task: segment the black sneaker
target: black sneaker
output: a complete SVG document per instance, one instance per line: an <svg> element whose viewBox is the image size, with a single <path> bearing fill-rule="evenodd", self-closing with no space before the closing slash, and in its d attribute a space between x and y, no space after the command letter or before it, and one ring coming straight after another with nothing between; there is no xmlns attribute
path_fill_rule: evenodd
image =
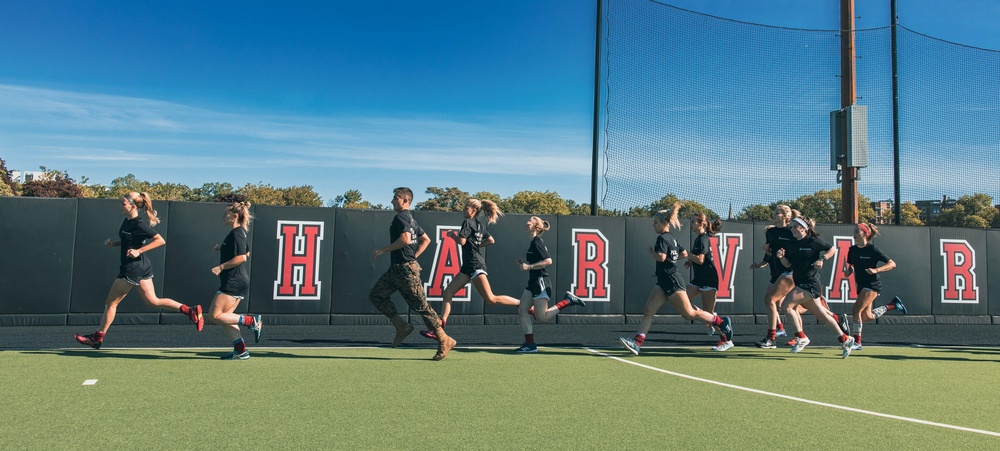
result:
<svg viewBox="0 0 1000 451"><path fill-rule="evenodd" d="M75 334L74 337L77 342L82 345L91 347L94 349L100 349L103 343L103 340L98 340L94 339L93 335L87 335Z"/></svg>
<svg viewBox="0 0 1000 451"><path fill-rule="evenodd" d="M907 314L907 309L898 296L897 296L893 298L893 304L896 310L898 310L903 314Z"/></svg>
<svg viewBox="0 0 1000 451"><path fill-rule="evenodd" d="M724 340L730 341L733 339L734 335L731 319L727 316L727 317L722 318L722 322L719 328Z"/></svg>
<svg viewBox="0 0 1000 451"><path fill-rule="evenodd" d="M758 348L765 349L776 349L776 345L772 340L768 338L765 338L755 343Z"/></svg>
<svg viewBox="0 0 1000 451"><path fill-rule="evenodd" d="M537 353L537 345L534 343L524 343L518 348L514 352L519 354L528 353Z"/></svg>
<svg viewBox="0 0 1000 451"><path fill-rule="evenodd" d="M253 322L249 328L252 332L254 336L255 343L259 343L261 335L262 329L262 319L261 315L252 315Z"/></svg>
<svg viewBox="0 0 1000 451"><path fill-rule="evenodd" d="M586 305L584 301L580 298L572 294L571 292L567 291L564 296L564 300L568 300L570 302L570 306L576 306L585 307ZM528 313L533 313L532 311Z"/></svg>
<svg viewBox="0 0 1000 451"><path fill-rule="evenodd" d="M848 315L845 313L839 315L839 320L838 325L841 330L844 334L849 336L851 335L850 324Z"/></svg>

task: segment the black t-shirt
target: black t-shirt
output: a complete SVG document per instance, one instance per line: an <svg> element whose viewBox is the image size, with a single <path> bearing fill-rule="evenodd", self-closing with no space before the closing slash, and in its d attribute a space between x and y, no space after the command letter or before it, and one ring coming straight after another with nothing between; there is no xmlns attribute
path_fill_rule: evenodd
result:
<svg viewBox="0 0 1000 451"><path fill-rule="evenodd" d="M718 274L714 262L714 256L711 248L709 235L704 233L698 236L692 244L692 248L689 253L691 255L704 255L705 259L703 264L696 264L692 261L691 270L691 283L698 286L713 286L717 288L718 284Z"/></svg>
<svg viewBox="0 0 1000 451"><path fill-rule="evenodd" d="M418 248L418 238L425 234L424 230L419 226L413 218L411 210L402 210L397 213L390 226L390 243L394 242L405 232L409 232L411 238L409 243L400 249L391 251L390 258L392 264L399 264L415 260L415 253Z"/></svg>
<svg viewBox="0 0 1000 451"><path fill-rule="evenodd" d="M458 236L465 239L465 243L462 247L463 257L463 261L462 268L463 272L472 271L479 269L486 270L485 259L481 253L480 248L481 244L491 236L484 225L476 218L472 218L464 220L460 230Z"/></svg>
<svg viewBox="0 0 1000 451"><path fill-rule="evenodd" d="M534 236L529 246L526 255L525 261L529 264L537 263L550 258L547 248L540 236ZM533 269L529 270L529 278L534 279L540 277L548 277L547 266L539 269Z"/></svg>
<svg viewBox="0 0 1000 451"><path fill-rule="evenodd" d="M777 274L784 272L784 268L778 259L774 257L774 252L795 240L790 229L786 227L778 227L776 226L766 229L765 233L766 243L769 245L770 253L764 255L764 261L768 263L772 270L772 275L775 275L774 271L777 270Z"/></svg>
<svg viewBox="0 0 1000 451"><path fill-rule="evenodd" d="M235 267L222 270L219 275L220 283L220 287L219 291L226 294L236 296L244 296L249 284L249 275L246 262ZM242 227L236 227L230 231L224 240L220 248L220 265L231 260L237 256L246 254L250 251L247 242L247 231Z"/></svg>
<svg viewBox="0 0 1000 451"><path fill-rule="evenodd" d="M872 244L869 244L864 247L859 247L856 245L851 246L848 252L847 259L847 263L854 267L854 274L855 280L859 287L869 287L874 282L879 280L878 274L868 274L865 270L869 268L876 268L880 262L885 264L890 260L881 250Z"/></svg>
<svg viewBox="0 0 1000 451"><path fill-rule="evenodd" d="M136 218L130 219L126 218L123 222L119 230L120 246L120 273L127 275L140 275L148 273L151 269L151 264L144 251L136 258L129 258L126 252L131 249L139 249L145 244L146 240L151 239L159 234L146 222L146 220L138 215Z"/></svg>
<svg viewBox="0 0 1000 451"><path fill-rule="evenodd" d="M800 285L810 282L820 285L820 271L814 267L814 263L822 257L833 246L817 237L806 237L800 240L794 240L790 243L784 246L786 259L790 262L793 275L793 279L796 285Z"/></svg>
<svg viewBox="0 0 1000 451"><path fill-rule="evenodd" d="M686 250L681 246L670 231L659 235L653 249L656 253L661 253L666 255L666 259L662 262L656 261L656 273L657 278L671 275L678 272L677 264L680 254Z"/></svg>

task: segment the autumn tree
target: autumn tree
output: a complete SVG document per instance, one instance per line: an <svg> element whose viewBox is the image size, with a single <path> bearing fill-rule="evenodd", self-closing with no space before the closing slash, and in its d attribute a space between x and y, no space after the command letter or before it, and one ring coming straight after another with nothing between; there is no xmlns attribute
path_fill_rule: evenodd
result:
<svg viewBox="0 0 1000 451"><path fill-rule="evenodd" d="M70 177L68 173L58 170L50 169L43 166L39 168L44 172L42 176L24 183L21 187L21 196L26 197L80 198L82 195L80 188L75 180Z"/></svg>
<svg viewBox="0 0 1000 451"><path fill-rule="evenodd" d="M912 202L905 202L901 204L900 211L900 224L902 225L921 226L925 224L920 220L921 210Z"/></svg>

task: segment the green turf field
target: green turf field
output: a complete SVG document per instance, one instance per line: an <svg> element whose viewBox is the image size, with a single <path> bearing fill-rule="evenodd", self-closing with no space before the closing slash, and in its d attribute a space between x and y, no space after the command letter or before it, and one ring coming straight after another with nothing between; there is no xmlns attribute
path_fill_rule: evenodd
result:
<svg viewBox="0 0 1000 451"><path fill-rule="evenodd" d="M619 349L599 350L544 348L536 355L512 355L508 349L458 349L442 362L431 361L431 348L254 349L248 361L219 361L221 351L198 349L156 350L53 350L0 352L3 380L0 391L6 417L0 424L0 434L9 449L590 449L997 449L1000 445L1000 348L948 349L869 347L842 361L839 349L814 347L794 356L786 351L738 347L720 354L705 348L645 348L638 358ZM898 417L890 418L842 409L838 406ZM968 431L922 423L913 420L973 429ZM86 379L97 379L96 385L82 386Z"/></svg>

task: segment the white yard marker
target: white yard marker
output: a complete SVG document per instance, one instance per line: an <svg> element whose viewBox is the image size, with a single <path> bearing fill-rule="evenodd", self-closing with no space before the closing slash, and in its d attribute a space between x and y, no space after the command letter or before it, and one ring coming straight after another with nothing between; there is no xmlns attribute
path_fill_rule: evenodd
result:
<svg viewBox="0 0 1000 451"><path fill-rule="evenodd" d="M98 380L96 379L88 379L83 382L82 386L94 385L96 384Z"/></svg>
<svg viewBox="0 0 1000 451"><path fill-rule="evenodd" d="M1000 437L1000 433L996 432L953 425L888 414L822 402L750 388L721 382L675 372L639 363L607 354L590 348L583 348L588 352L620 362L646 369L673 376L743 391L809 404L884 418L943 428L992 436Z"/></svg>

